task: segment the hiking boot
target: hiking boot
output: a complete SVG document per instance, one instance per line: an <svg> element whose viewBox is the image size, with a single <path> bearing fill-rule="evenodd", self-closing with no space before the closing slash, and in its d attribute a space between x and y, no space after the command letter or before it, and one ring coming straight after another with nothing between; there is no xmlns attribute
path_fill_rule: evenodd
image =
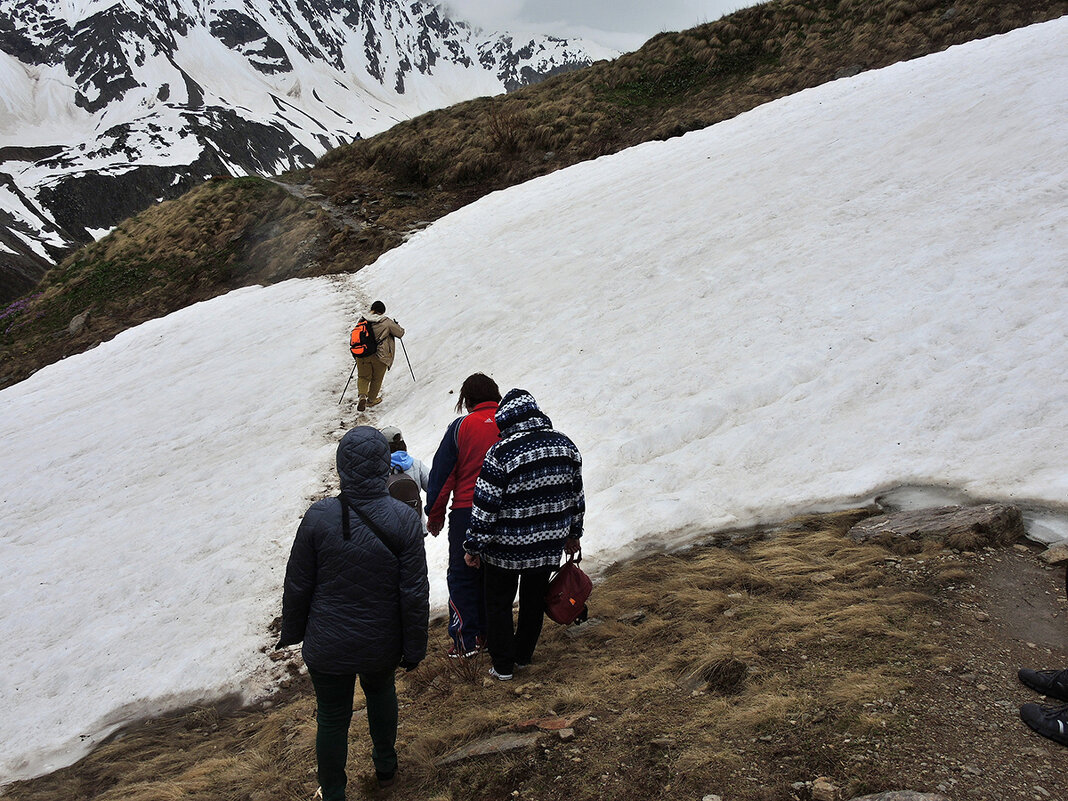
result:
<svg viewBox="0 0 1068 801"><path fill-rule="evenodd" d="M1020 718L1035 732L1062 745L1068 746L1068 706L1052 706L1029 703L1023 705L1020 709Z"/></svg>
<svg viewBox="0 0 1068 801"><path fill-rule="evenodd" d="M368 406L374 406L380 404L383 399L380 395L379 397L366 401Z"/></svg>
<svg viewBox="0 0 1068 801"><path fill-rule="evenodd" d="M509 681L513 679L513 673L507 673L503 674L498 672L495 668L491 667L489 671L489 675L494 678L498 679L500 681Z"/></svg>
<svg viewBox="0 0 1068 801"><path fill-rule="evenodd" d="M385 773L376 771L376 776L377 784L380 789L385 789L393 786L396 782L396 772Z"/></svg>
<svg viewBox="0 0 1068 801"><path fill-rule="evenodd" d="M1032 689L1044 695L1068 702L1068 669L1062 670L1032 670L1027 668L1018 670L1018 677L1020 681Z"/></svg>
<svg viewBox="0 0 1068 801"><path fill-rule="evenodd" d="M357 411L361 411L361 412L365 410L367 406L367 398L364 396L360 396L357 405Z"/></svg>

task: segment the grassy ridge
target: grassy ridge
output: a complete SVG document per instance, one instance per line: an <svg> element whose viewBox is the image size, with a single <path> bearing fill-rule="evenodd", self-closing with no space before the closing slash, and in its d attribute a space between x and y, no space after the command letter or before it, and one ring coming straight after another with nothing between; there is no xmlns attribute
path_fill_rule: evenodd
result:
<svg viewBox="0 0 1068 801"><path fill-rule="evenodd" d="M287 278L358 270L403 241L407 233L488 193L570 165L648 141L666 139L722 121L768 101L856 72L880 67L1068 13L1067 0L873 0L774 0L681 33L661 33L636 52L503 96L481 98L418 116L370 139L358 141L327 153L314 169L287 178L309 184L332 204L333 215L254 178L204 185L183 197L137 215L103 240L71 255L32 293L0 312L0 387L22 379L40 367L99 343L125 328L239 286ZM90 328L75 338L66 333L71 317L90 310Z"/></svg>

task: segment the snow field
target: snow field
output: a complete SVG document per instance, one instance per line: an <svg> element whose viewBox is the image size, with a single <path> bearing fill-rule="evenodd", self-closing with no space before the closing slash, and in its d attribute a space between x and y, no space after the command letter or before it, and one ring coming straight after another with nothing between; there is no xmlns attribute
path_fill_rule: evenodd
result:
<svg viewBox="0 0 1068 801"><path fill-rule="evenodd" d="M1062 132L1068 100L1068 18L808 91L679 139L639 147L497 193L440 221L345 282L319 279L241 290L133 329L94 350L59 363L0 393L0 564L10 566L0 590L0 635L10 644L0 668L0 782L35 775L75 760L116 726L145 714L237 691L253 694L272 680L266 627L279 608L285 560L295 527L311 499L332 491L334 447L342 431L358 422L400 426L413 454L429 463L447 425L462 378L477 369L530 392L584 453L588 508L584 556L594 570L650 547L679 547L704 530L766 521L811 508L846 504L898 485L927 485L980 497L1033 502L1064 515L1068 498L1068 369L1068 143ZM407 329L405 344L418 380L413 383L402 350L386 381L384 403L362 418L336 401L351 367L345 339L358 311L378 297ZM445 541L427 541L434 606L445 603Z"/></svg>

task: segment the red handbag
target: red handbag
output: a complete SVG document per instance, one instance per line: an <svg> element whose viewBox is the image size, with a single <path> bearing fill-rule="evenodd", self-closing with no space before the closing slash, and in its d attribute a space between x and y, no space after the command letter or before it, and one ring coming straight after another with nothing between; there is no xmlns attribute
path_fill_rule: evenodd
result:
<svg viewBox="0 0 1068 801"><path fill-rule="evenodd" d="M569 555L550 580L545 599L545 613L552 620L565 626L577 621L581 622L586 619L587 613L586 602L592 591L592 581L577 564L581 559L581 551L576 555Z"/></svg>

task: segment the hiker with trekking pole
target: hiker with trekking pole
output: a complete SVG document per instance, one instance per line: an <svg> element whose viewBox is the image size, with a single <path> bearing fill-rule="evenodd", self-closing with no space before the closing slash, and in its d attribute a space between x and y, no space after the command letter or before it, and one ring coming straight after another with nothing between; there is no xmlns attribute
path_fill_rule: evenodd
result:
<svg viewBox="0 0 1068 801"><path fill-rule="evenodd" d="M358 412L382 402L381 387L386 372L392 367L395 356L395 340L403 337L405 330L393 319L385 316L385 304L377 300L371 304L369 311L360 318L350 335L350 351L355 361L353 371L357 373ZM339 402L343 399L348 386L348 381ZM415 378L409 361L409 366L414 382Z"/></svg>

